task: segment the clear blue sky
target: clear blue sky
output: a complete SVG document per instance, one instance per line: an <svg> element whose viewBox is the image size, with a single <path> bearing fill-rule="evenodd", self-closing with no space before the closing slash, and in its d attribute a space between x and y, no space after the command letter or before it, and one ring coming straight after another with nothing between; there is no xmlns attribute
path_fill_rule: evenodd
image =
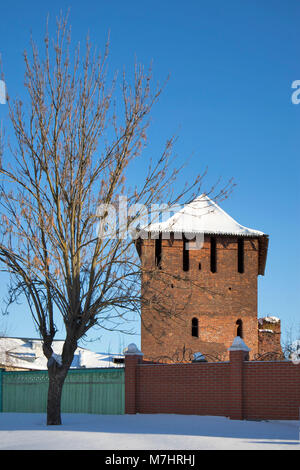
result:
<svg viewBox="0 0 300 470"><path fill-rule="evenodd" d="M299 250L299 177L300 106L291 103L292 81L300 79L300 4L298 0L189 0L151 0L84 0L54 0L50 2L11 0L0 4L0 49L9 95L22 97L24 64L22 54L28 45L31 31L38 44L44 37L46 15L50 13L50 33L53 28L55 16L71 7L70 19L73 40L83 42L89 30L92 42L102 48L110 30L110 69L130 69L135 58L147 65L153 60L154 78L163 82L169 73L170 80L153 114L151 135L152 151L159 151L167 138L174 133L180 134L175 150L180 158L193 157L183 176L184 181L208 167L207 188L220 176L226 181L233 176L237 185L234 192L222 207L241 224L263 231L271 236L265 277L259 277L259 316L272 315L281 317L283 333L290 326L299 324L300 261ZM31 320L26 314L26 304L11 309L11 315L3 320L9 336L36 336ZM132 341L140 344L139 336L124 338L119 335L106 335L88 347L98 351L109 349L114 353ZM0 104L0 118L4 123L7 118L7 106ZM1 294L5 295L5 277L1 275Z"/></svg>

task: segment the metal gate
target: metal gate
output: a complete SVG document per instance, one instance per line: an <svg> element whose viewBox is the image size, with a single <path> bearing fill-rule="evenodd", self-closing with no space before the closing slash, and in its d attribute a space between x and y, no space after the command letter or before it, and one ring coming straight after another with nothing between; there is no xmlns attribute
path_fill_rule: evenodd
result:
<svg viewBox="0 0 300 470"><path fill-rule="evenodd" d="M71 369L68 373L63 388L61 408L62 413L82 413L105 414L124 414L125 406L125 391L124 368L103 368L99 369ZM0 371L0 409L4 412L46 412L48 387L48 375L47 371Z"/></svg>

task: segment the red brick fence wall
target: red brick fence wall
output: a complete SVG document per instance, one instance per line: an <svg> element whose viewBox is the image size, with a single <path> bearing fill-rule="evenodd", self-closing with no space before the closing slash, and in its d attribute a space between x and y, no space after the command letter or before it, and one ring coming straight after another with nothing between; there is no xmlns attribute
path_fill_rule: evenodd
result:
<svg viewBox="0 0 300 470"><path fill-rule="evenodd" d="M248 351L235 349L230 351L230 362L178 364L151 364L143 362L142 354L131 352L125 355L125 413L170 413L225 416L234 419L278 419L283 420L290 419L295 420L300 419L299 413L300 403L300 364L294 364L290 361L274 362L264 362L248 361Z"/></svg>

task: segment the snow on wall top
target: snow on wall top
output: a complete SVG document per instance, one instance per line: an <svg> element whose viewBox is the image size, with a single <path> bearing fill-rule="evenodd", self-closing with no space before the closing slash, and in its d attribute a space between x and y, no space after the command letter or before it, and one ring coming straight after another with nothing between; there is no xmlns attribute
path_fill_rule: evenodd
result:
<svg viewBox="0 0 300 470"><path fill-rule="evenodd" d="M257 331L261 332L265 332L274 334L274 331L269 329L260 329Z"/></svg>
<svg viewBox="0 0 300 470"><path fill-rule="evenodd" d="M235 337L232 344L228 350L231 351L244 351L249 352L250 350L250 348L246 345L244 341L241 337L237 336L238 337Z"/></svg>
<svg viewBox="0 0 300 470"><path fill-rule="evenodd" d="M265 316L267 317L263 317L258 319L258 323L261 325L264 323L262 322L275 323L279 323L280 321L280 319L274 316Z"/></svg>
<svg viewBox="0 0 300 470"><path fill-rule="evenodd" d="M155 233L159 232L190 233L225 234L229 235L252 236L261 236L265 235L263 232L251 229L243 226L238 223L205 194L202 194L190 203L186 205L175 214L166 220L162 222L153 223L143 228L143 232L151 232Z"/></svg>

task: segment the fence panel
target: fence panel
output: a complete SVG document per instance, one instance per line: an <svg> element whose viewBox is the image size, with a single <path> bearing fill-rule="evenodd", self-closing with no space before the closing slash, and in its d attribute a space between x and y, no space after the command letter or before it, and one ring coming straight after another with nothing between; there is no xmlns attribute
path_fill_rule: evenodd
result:
<svg viewBox="0 0 300 470"><path fill-rule="evenodd" d="M62 412L72 413L117 414L123 414L125 407L125 391L124 368L118 369L86 370L70 371L66 379L63 390L62 399Z"/></svg>
<svg viewBox="0 0 300 470"><path fill-rule="evenodd" d="M2 408L3 412L45 412L47 405L48 376L47 371L9 371L7 372L3 372L2 381Z"/></svg>
<svg viewBox="0 0 300 470"><path fill-rule="evenodd" d="M124 414L125 404L125 395L124 372L123 368L109 368L105 369L96 369L70 370L66 378L63 389L62 398L62 412L69 413L121 414ZM46 412L48 387L48 375L47 371L8 371L2 373L2 410L5 412Z"/></svg>

